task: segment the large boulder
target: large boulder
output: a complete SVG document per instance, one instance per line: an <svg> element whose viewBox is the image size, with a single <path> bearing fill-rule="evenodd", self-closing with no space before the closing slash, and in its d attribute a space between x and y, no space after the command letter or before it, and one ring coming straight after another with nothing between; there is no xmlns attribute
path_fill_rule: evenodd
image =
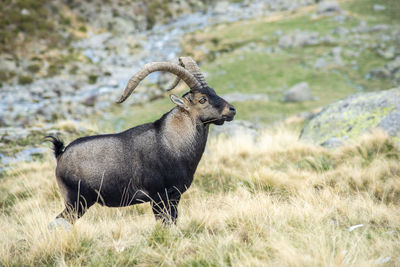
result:
<svg viewBox="0 0 400 267"><path fill-rule="evenodd" d="M325 14L330 15L336 13L342 12L342 10L339 5L337 1L331 0L329 1L324 1L319 3L317 9L317 14Z"/></svg>
<svg viewBox="0 0 400 267"><path fill-rule="evenodd" d="M343 100L333 103L326 107L311 120L304 128L300 136L302 140L329 147L341 145L346 139L355 139L362 134L370 131L376 128L382 129L394 138L400 141L400 88L393 89L379 92L363 93L352 95Z"/></svg>
<svg viewBox="0 0 400 267"><path fill-rule="evenodd" d="M237 137L243 135L247 135L251 136L255 138L258 134L261 128L260 125L256 124L257 123L247 121L239 120L235 120L233 121L217 127L212 127L210 132L210 136L216 136L223 135L229 137Z"/></svg>
<svg viewBox="0 0 400 267"><path fill-rule="evenodd" d="M283 99L284 102L300 102L314 100L314 99L311 93L311 90L307 82L301 82L297 84L296 84L292 87L284 94Z"/></svg>

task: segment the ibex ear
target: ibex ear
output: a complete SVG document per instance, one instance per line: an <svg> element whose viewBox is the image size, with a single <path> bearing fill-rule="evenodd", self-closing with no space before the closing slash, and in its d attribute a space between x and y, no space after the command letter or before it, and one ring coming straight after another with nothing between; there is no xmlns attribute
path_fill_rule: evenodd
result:
<svg viewBox="0 0 400 267"><path fill-rule="evenodd" d="M183 98L179 98L179 97L173 94L171 94L170 97L171 101L177 105L178 106L183 108L187 110L189 109L188 105L186 104L184 99Z"/></svg>

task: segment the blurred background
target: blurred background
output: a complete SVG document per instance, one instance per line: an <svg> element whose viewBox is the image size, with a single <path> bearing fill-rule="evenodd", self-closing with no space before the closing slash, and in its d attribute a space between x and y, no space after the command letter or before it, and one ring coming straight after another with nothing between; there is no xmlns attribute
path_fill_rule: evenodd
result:
<svg viewBox="0 0 400 267"><path fill-rule="evenodd" d="M172 1L154 0L0 0L0 229L0 266L346 266L400 266L400 29L400 0L176 0ZM146 63L153 61L176 61L179 56L191 56L197 61L209 84L221 96L233 104L238 112L234 121L211 128L206 149L197 169L193 184L182 197L177 226L164 227L154 221L149 204L113 209L95 205L68 231L49 232L47 225L63 209L63 201L54 175L56 163L49 144L42 141L49 134L61 137L66 144L81 136L121 131L142 123L152 122L174 107L165 90L175 78L168 74L155 73L146 78L124 104L116 104L129 78ZM189 89L182 82L172 93L181 95Z"/></svg>
<svg viewBox="0 0 400 267"><path fill-rule="evenodd" d="M210 85L221 95L236 106L238 113L234 125L251 130L283 122L293 125L299 129L326 105L354 93L385 90L400 84L400 5L398 0L354 0L332 1L300 0L247 0L213 1L209 0L163 1L159 0L141 1L114 0L96 1L63 0L47 1L25 0L5 0L0 2L0 166L20 160L30 160L44 152L41 137L47 134L62 134L68 139L90 133L119 131L137 124L154 120L173 106L166 97L164 90L174 78L162 73L152 74L122 106L115 104L127 81L141 66L150 61L174 61L180 56L192 56L205 72ZM188 90L182 83L177 92Z"/></svg>

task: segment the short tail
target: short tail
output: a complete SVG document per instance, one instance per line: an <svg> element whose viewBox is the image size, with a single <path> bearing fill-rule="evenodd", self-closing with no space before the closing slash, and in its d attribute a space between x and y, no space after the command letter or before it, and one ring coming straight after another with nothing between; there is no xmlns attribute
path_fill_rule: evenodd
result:
<svg viewBox="0 0 400 267"><path fill-rule="evenodd" d="M46 136L44 137L45 141L49 141L53 143L53 148L52 148L54 152L55 157L58 158L64 151L65 146L64 145L63 141L55 137L51 136Z"/></svg>

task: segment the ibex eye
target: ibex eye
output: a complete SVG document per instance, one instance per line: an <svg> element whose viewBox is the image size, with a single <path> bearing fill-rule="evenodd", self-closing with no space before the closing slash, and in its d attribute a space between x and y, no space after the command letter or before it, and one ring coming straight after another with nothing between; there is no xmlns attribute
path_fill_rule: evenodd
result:
<svg viewBox="0 0 400 267"><path fill-rule="evenodd" d="M203 104L208 100L206 98L202 97L201 99L200 97L199 103Z"/></svg>

